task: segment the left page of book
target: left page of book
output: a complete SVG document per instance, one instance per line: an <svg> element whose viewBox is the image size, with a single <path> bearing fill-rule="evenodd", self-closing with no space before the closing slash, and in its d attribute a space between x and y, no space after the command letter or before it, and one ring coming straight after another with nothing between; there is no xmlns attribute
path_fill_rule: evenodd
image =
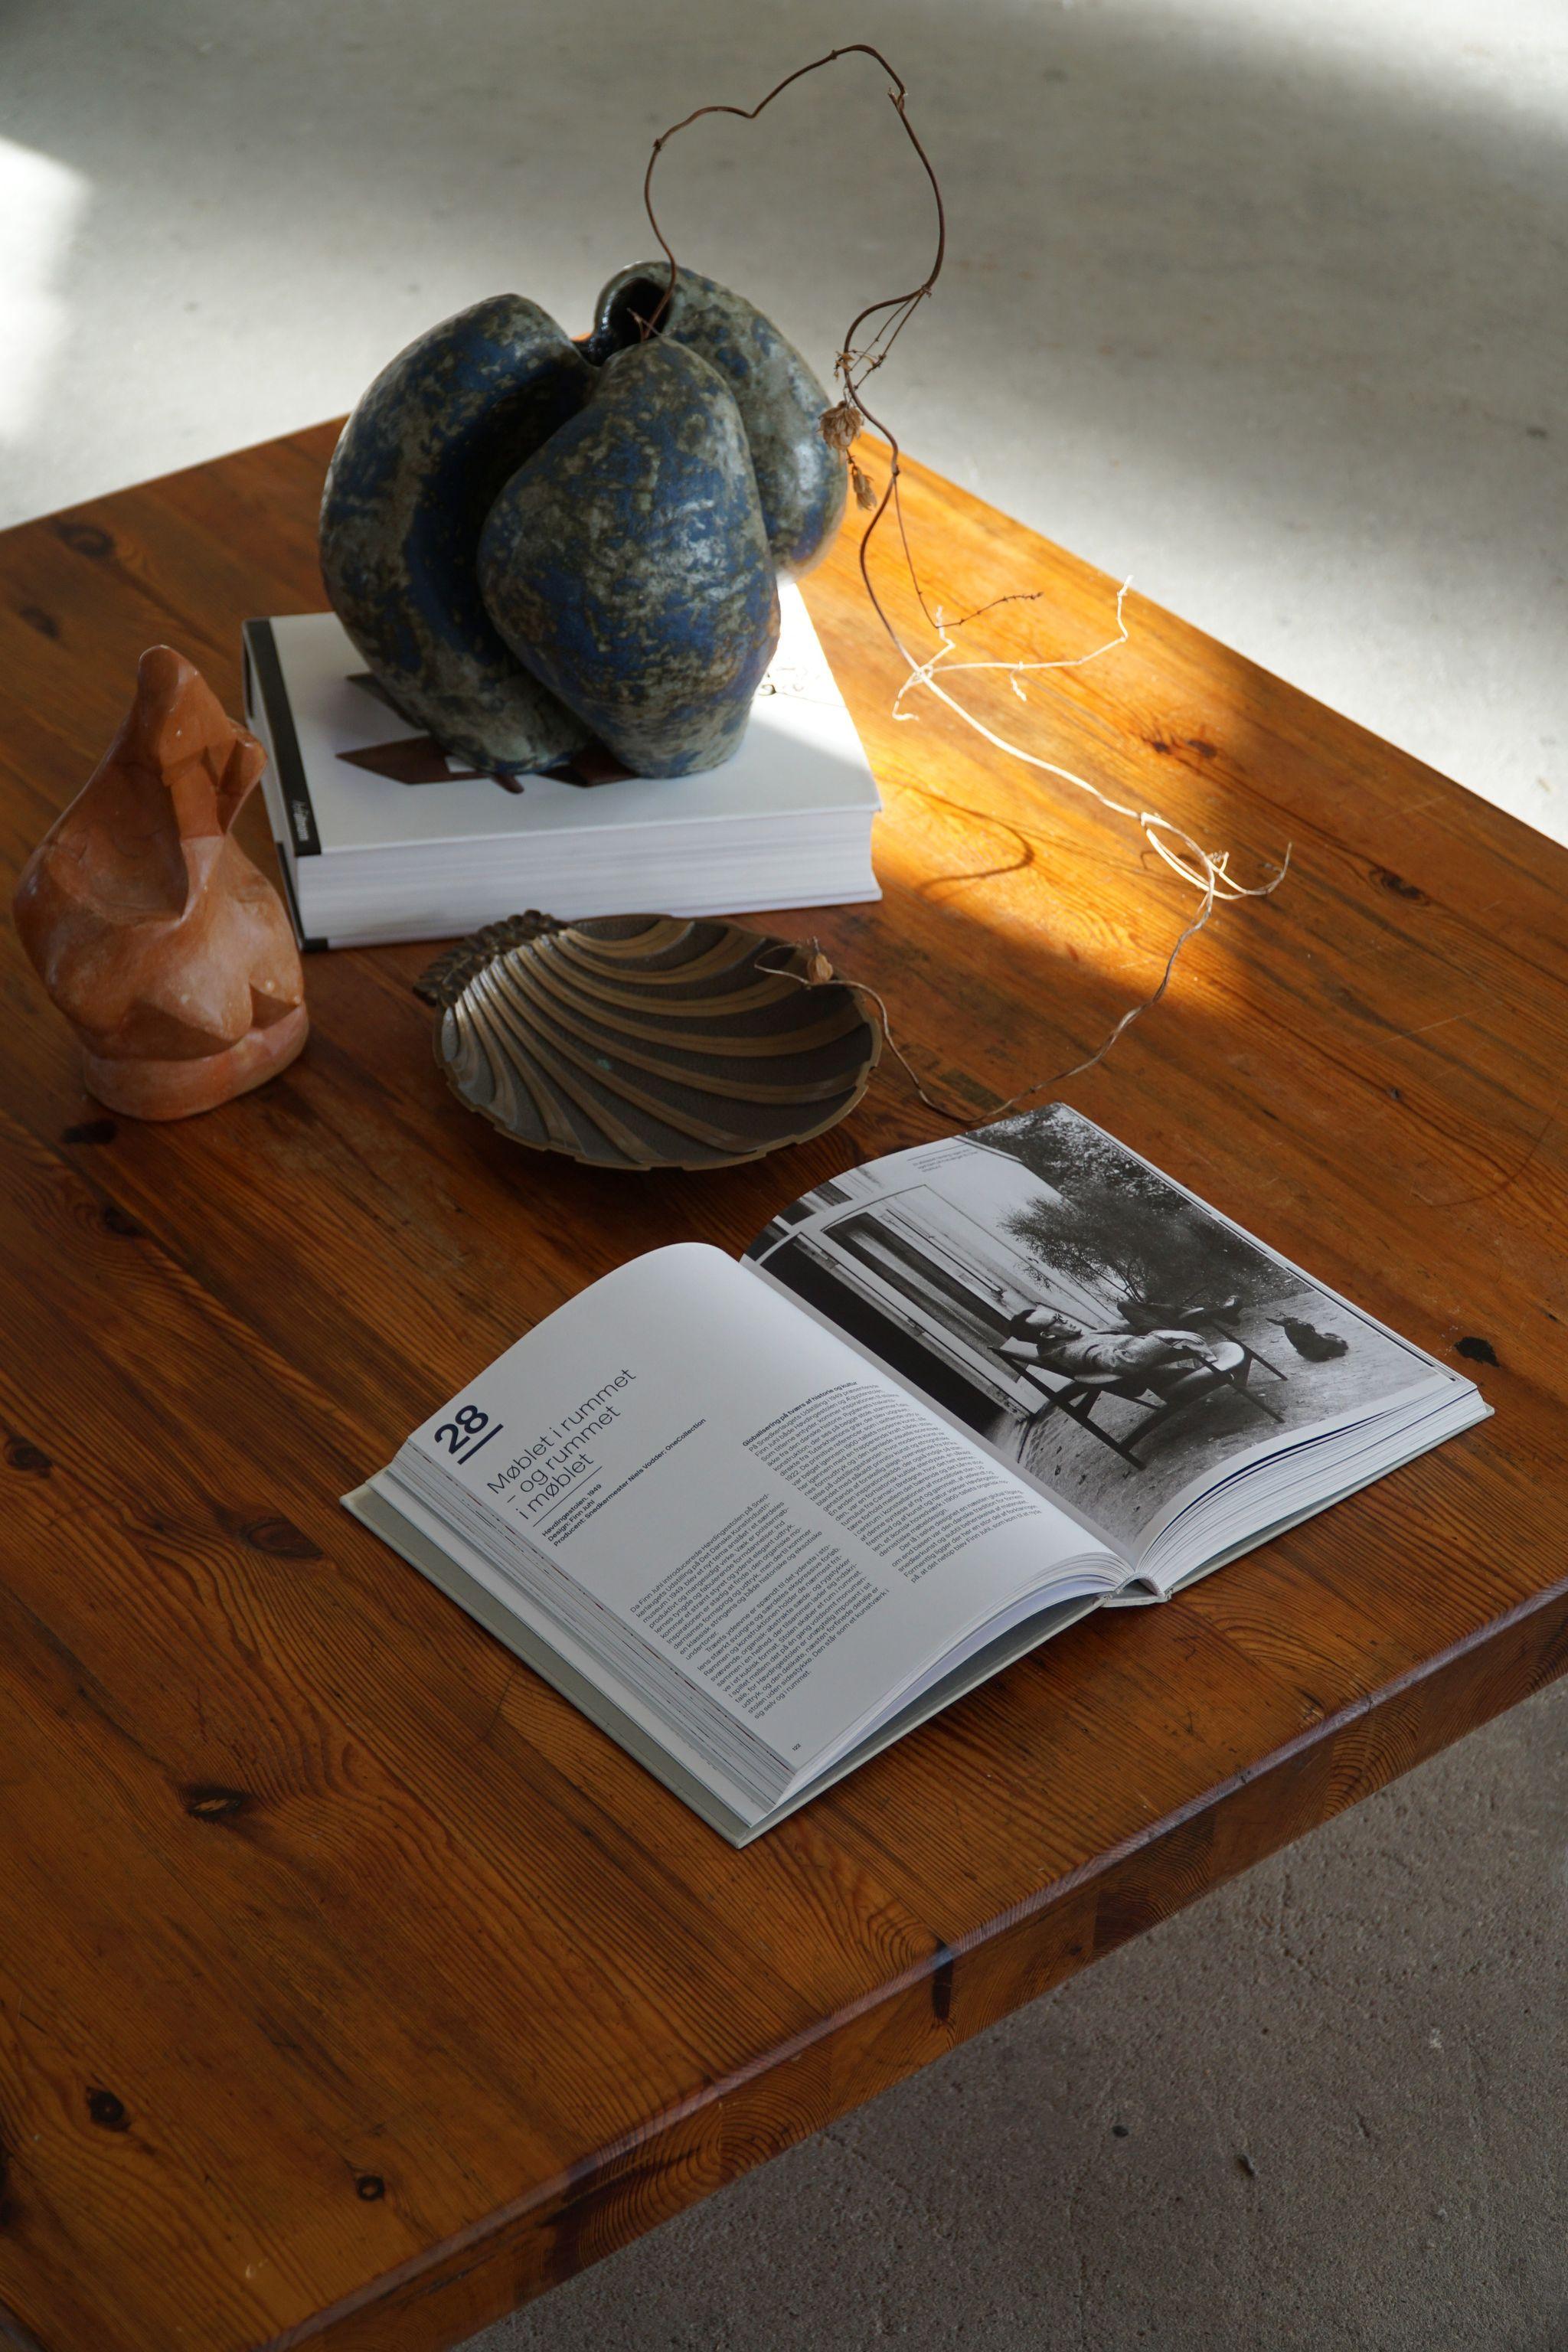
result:
<svg viewBox="0 0 1568 2352"><path fill-rule="evenodd" d="M681 1244L635 1261L570 1302L474 1379L413 1434L374 1487L451 1529L616 1693L630 1695L640 1720L666 1724L739 1811L758 1818L972 1651L1045 1604L1114 1590L1127 1570L1074 1522L792 1303L707 1245Z"/></svg>

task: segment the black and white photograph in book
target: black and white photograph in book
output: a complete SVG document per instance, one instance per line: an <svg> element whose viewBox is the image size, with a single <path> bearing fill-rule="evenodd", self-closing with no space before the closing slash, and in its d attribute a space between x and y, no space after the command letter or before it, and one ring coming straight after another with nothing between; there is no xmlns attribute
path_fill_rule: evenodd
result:
<svg viewBox="0 0 1568 2352"><path fill-rule="evenodd" d="M1080 1512L1116 1543L1131 1544L1186 1486L1285 1436L1392 1399L1421 1374L1425 1360L1388 1331L1250 1240L1076 1112L1056 1104L967 1135L852 1170L805 1196L773 1220L749 1254L769 1272Z"/></svg>

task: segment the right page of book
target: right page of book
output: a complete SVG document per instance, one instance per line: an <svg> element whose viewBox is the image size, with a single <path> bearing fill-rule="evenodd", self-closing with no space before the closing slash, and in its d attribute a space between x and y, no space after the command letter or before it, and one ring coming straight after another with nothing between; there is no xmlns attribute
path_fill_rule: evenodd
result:
<svg viewBox="0 0 1568 2352"><path fill-rule="evenodd" d="M1163 1590L1357 1485L1485 1411L1472 1385L1278 1255L1078 1113L1058 1103L856 1168L807 1193L769 1223L747 1257L1073 1511Z"/></svg>

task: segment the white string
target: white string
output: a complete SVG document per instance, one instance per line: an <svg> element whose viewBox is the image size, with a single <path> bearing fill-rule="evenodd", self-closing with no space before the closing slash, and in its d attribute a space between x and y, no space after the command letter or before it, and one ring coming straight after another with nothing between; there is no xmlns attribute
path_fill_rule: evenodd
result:
<svg viewBox="0 0 1568 2352"><path fill-rule="evenodd" d="M1012 673L1014 690L1021 699L1026 699L1017 673L1076 668L1083 667L1128 642L1130 632L1123 617L1123 604L1131 584L1130 578L1123 581L1116 598L1117 635L1103 645L1081 656L1046 661L969 661L948 664L943 674L948 677L961 670L1004 670ZM911 723L918 715L900 709L905 697L914 686L927 684L945 656L955 649L955 642L946 626L942 608L938 607L932 618L942 643L928 661L916 667L900 686L893 702L893 716L904 723Z"/></svg>
<svg viewBox="0 0 1568 2352"><path fill-rule="evenodd" d="M1209 922L1218 903L1269 897L1289 869L1293 845L1289 843L1269 880L1251 887L1239 882L1228 871L1229 850L1205 851L1191 834L1161 813L1120 802L1083 777L1015 743L993 730L937 682L936 669L955 648L955 641L940 611L931 617L942 641L936 654L919 663L889 625L888 633L910 671L894 699L893 716L907 724L918 716L899 708L912 688L923 688L992 746L1029 767L1082 791L1110 812L1137 824L1155 854L1181 878L1202 894L1198 909L1171 946L1155 989L1122 1014L1095 1053L1070 1067L1026 1085L986 1115L993 1119L1004 1116L1030 1097L1088 1072L1103 1061L1131 1025L1164 997L1183 950ZM963 1124L973 1116L970 1107L943 1102L927 1089L894 1037L885 1000L867 984L837 975L813 940L810 961L821 961L820 977L763 966L803 987L845 984L877 1005L883 1038L908 1075L921 1100L941 1116ZM1117 635L1085 655L1048 661L999 661L947 662L943 677L963 670L999 670L1011 673L1015 690L1025 699L1017 673L1080 667L1120 647L1131 635L1122 611L1131 581L1125 580L1116 599Z"/></svg>
<svg viewBox="0 0 1568 2352"><path fill-rule="evenodd" d="M1017 745L994 731L936 682L935 670L956 643L938 614L934 620L942 642L935 654L923 663L917 662L900 640L895 642L910 672L895 697L894 715L909 724L917 715L900 710L900 704L911 688L923 687L994 748L1089 794L1108 810L1138 824L1156 854L1189 885L1205 893L1199 920L1185 932L1173 953L1209 917L1215 902L1269 896L1289 869L1290 846L1267 883L1248 887L1235 880L1228 871L1229 851L1205 852L1190 834L1157 811L1137 809L1116 800L1082 777ZM1085 656L1044 662L1002 661L949 663L944 677L964 670L1039 671L1080 667L1127 643L1130 632L1123 617L1123 604L1131 584L1130 578L1119 588L1116 604L1118 635ZM1192 855L1191 866L1161 836L1171 835Z"/></svg>

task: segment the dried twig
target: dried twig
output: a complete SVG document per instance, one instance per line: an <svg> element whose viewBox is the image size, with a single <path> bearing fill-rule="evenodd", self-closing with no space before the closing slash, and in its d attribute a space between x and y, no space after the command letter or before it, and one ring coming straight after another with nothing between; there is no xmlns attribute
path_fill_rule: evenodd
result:
<svg viewBox="0 0 1568 2352"><path fill-rule="evenodd" d="M753 122L787 88L846 56L859 54L869 56L887 72L895 86L889 95L930 182L937 209L937 249L933 267L926 280L910 293L867 307L851 324L846 341L847 345L867 318L912 306L930 293L941 270L945 251L945 216L940 187L928 156L905 113L906 88L881 53L871 45L856 42L831 50L783 78L753 108L745 109L731 104L710 104L699 108L655 139L645 174L644 203L651 228L669 265L669 278L660 299L645 326L645 334L655 331L674 291L679 271L676 257L658 223L652 202L652 181L660 152L671 139L696 121L710 115L724 115Z"/></svg>
<svg viewBox="0 0 1568 2352"><path fill-rule="evenodd" d="M1026 1085L1001 1105L996 1116L1035 1095L1098 1066L1135 1020L1164 998L1182 951L1210 920L1217 902L1270 896L1289 869L1290 845L1265 881L1248 887L1228 873L1229 851L1205 851L1191 834L1161 814L1115 800L1089 781L1003 737L947 690L937 672L996 669L1010 675L1015 693L1024 700L1023 674L1080 666L1125 643L1124 583L1116 602L1117 635L1089 654L1056 661L951 662L956 630L1002 604L1035 599L1040 591L1005 593L948 624L927 602L910 547L900 488L901 453L898 436L865 398L865 386L940 277L946 252L946 217L941 186L929 156L907 113L907 87L879 50L864 42L837 47L784 77L752 109L717 103L699 108L655 140L645 175L644 200L648 220L669 268L668 280L643 333L653 334L672 298L679 271L676 256L655 215L651 186L659 155L672 137L704 117L720 113L752 122L794 83L848 55L867 55L881 67L892 85L888 95L931 187L937 220L932 266L918 287L865 306L851 321L834 365L842 395L819 421L823 436L847 459L858 503L868 513L858 548L858 568L870 606L909 674L895 700L895 716L908 719L902 700L917 687L933 697L994 747L1036 771L1071 785L1138 826L1158 856L1202 896L1198 911L1172 945L1154 990L1122 1015L1097 1051L1069 1069ZM890 507L919 610L938 641L936 652L921 661L907 646L880 598L869 570L871 544ZM848 982L877 1005L885 1039L926 1105L945 1118L966 1121L970 1110L942 1103L928 1091L893 1036L885 1003L867 983ZM889 479L879 497L852 453L863 425L870 425L889 445ZM856 340L873 319L879 323L863 346ZM823 984L805 974L795 973L801 986Z"/></svg>

